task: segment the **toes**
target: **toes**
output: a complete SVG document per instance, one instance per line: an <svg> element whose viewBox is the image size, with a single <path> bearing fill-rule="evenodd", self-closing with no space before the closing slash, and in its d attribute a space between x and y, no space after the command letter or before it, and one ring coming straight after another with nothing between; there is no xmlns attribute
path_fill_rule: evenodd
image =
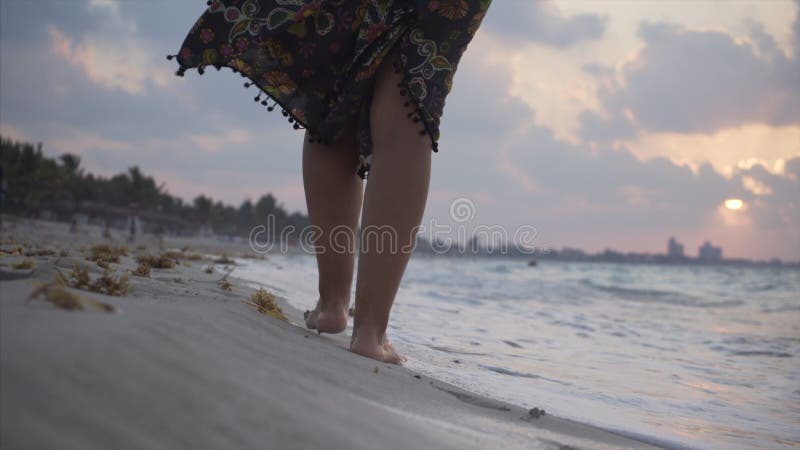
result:
<svg viewBox="0 0 800 450"><path fill-rule="evenodd" d="M405 358L398 355L393 355L393 356L386 360L386 362L398 365L402 365L405 361Z"/></svg>
<svg viewBox="0 0 800 450"><path fill-rule="evenodd" d="M313 329L317 328L315 323L312 323L311 319L313 316L313 312L309 310L304 311L304 319L306 323L307 328L312 329Z"/></svg>
<svg viewBox="0 0 800 450"><path fill-rule="evenodd" d="M351 346L348 350L359 355L375 360L391 364L401 365L407 360L405 358L395 352L380 348L370 349L366 350Z"/></svg>
<svg viewBox="0 0 800 450"><path fill-rule="evenodd" d="M406 360L406 358L402 356L395 353L390 353L392 354L387 355L384 359L385 362L398 365L402 365Z"/></svg>
<svg viewBox="0 0 800 450"><path fill-rule="evenodd" d="M390 361L388 361L398 365L401 365L407 361L407 359L403 356L399 354L393 349L391 349L389 353L389 357Z"/></svg>
<svg viewBox="0 0 800 450"><path fill-rule="evenodd" d="M389 341L387 340L385 345L386 345L387 352L392 363L400 365L407 361L407 358L397 353L397 352Z"/></svg>

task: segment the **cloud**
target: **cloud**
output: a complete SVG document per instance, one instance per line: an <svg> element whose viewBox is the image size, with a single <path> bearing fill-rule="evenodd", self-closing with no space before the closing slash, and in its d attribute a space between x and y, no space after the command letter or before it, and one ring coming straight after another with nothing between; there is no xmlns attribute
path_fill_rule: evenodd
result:
<svg viewBox="0 0 800 450"><path fill-rule="evenodd" d="M706 161L711 162L718 171L729 174L744 161L757 160L779 173L779 162L800 155L800 125L779 127L757 124L747 124L710 133L640 132L634 137L617 141L614 145L623 145L631 150L641 159L647 159L657 156L666 156L677 162L691 164L694 168Z"/></svg>
<svg viewBox="0 0 800 450"><path fill-rule="evenodd" d="M42 18L54 54L72 66L80 69L94 83L108 90L118 90L130 95L141 95L153 87L162 88L173 82L172 72L162 63L159 52L155 51L149 37L137 34L137 24L134 16L123 11L121 3L117 0L89 0L84 3L85 9L72 6L72 11L57 11L63 6L57 4L44 9L56 9L51 15L44 14ZM78 14L83 13L81 18L74 17L77 9Z"/></svg>
<svg viewBox="0 0 800 450"><path fill-rule="evenodd" d="M718 31L690 31L671 23L641 23L639 35L645 44L633 57L622 65L618 78L601 89L599 96L606 113L588 112L582 116L582 135L585 139L630 138L633 129L658 132L691 133L707 133L748 124L763 124L774 126L800 124L800 78L800 59L786 57L772 37L757 26L752 26L748 40L737 40L727 33Z"/></svg>
<svg viewBox="0 0 800 450"><path fill-rule="evenodd" d="M0 121L0 134L4 138L13 140L18 141L24 141L31 142L35 140L30 138L23 132L17 127Z"/></svg>
<svg viewBox="0 0 800 450"><path fill-rule="evenodd" d="M506 180L517 187L504 189L504 202L515 204L529 216L543 233L555 242L572 242L596 248L600 245L617 246L622 249L641 248L660 250L661 240L652 238L677 234L697 241L711 237L730 248L732 254L742 256L764 255L765 250L784 257L797 258L800 247L789 245L800 237L800 156L787 160L780 174L758 163L736 169L729 175L723 175L707 162L695 170L664 158L640 159L627 149L602 148L592 151L584 144L573 145L556 140L548 129L534 126L518 144L505 149L504 156L507 160ZM746 210L734 214L721 208L722 201L732 197L744 199ZM537 188L533 191L528 187L532 182Z"/></svg>
<svg viewBox="0 0 800 450"><path fill-rule="evenodd" d="M88 10L91 12L100 12L104 14L113 22L116 29L124 29L131 33L136 32L137 28L135 20L125 18L122 12L120 3L116 0L89 0L88 5Z"/></svg>
<svg viewBox="0 0 800 450"><path fill-rule="evenodd" d="M566 16L552 3L548 1L522 1L512 2L505 1L494 3L490 8L483 26L496 35L518 41L520 39L561 48L565 48L581 42L602 38L607 26L607 19L600 15L584 13Z"/></svg>
<svg viewBox="0 0 800 450"><path fill-rule="evenodd" d="M676 235L691 248L708 239L723 245L730 256L778 255L797 259L798 249L780 245L796 238L800 227L796 203L792 196L800 189L789 167L800 163L800 158L789 158L782 167L765 167L761 161L754 161L725 173L706 162L693 167L661 157L642 158L630 148L582 142L569 142L557 138L551 129L535 123L535 111L526 103L507 94L481 88L488 85L503 86L511 82L513 70L493 60L492 40L480 35L466 54L455 80L443 120L441 150L434 158L434 176L428 218L444 219L449 203L456 197L465 196L474 200L481 223L499 223L510 228L522 224L535 225L541 234L539 245L578 245L595 251L607 246L619 249L662 251L667 236ZM742 197L748 207L733 217L720 207L725 198ZM637 134L633 124L620 112L627 135ZM724 149L728 139L726 134L708 143ZM754 131L754 142L760 139Z"/></svg>
<svg viewBox="0 0 800 450"><path fill-rule="evenodd" d="M800 58L800 0L795 0L796 8L796 12L795 19L792 26L792 39L795 58Z"/></svg>
<svg viewBox="0 0 800 450"><path fill-rule="evenodd" d="M190 142L200 149L206 152L217 152L222 150L231 145L239 145L251 142L251 134L247 129L241 128L236 128L232 129L228 129L218 134L195 134L188 136Z"/></svg>
<svg viewBox="0 0 800 450"><path fill-rule="evenodd" d="M49 150L54 149L60 153L69 153L79 155L83 155L95 151L106 153L114 152L119 153L133 152L137 150L142 151L143 147L133 142L106 137L99 134L81 129L68 128L62 131L63 133L48 139L45 142Z"/></svg>
<svg viewBox="0 0 800 450"><path fill-rule="evenodd" d="M121 39L116 41L90 36L85 37L83 43L76 43L54 25L49 25L47 29L54 53L68 63L82 70L90 80L107 89L119 89L131 95L140 95L146 92L150 86L165 87L172 81L173 75L162 65L155 65L153 53L133 39Z"/></svg>
<svg viewBox="0 0 800 450"><path fill-rule="evenodd" d="M785 162L783 173L777 175L759 163L746 169L740 169L733 178L736 182L740 182L747 191L748 206L751 210L751 215L755 225L765 230L774 229L783 229L794 234L796 237L800 237L800 201L797 194L800 190L800 157L796 157ZM796 251L800 245L800 240L786 240L785 244L790 246L794 245Z"/></svg>
<svg viewBox="0 0 800 450"><path fill-rule="evenodd" d="M580 133L580 137L585 141L595 141L606 142L621 139L630 139L638 136L639 131L634 123L628 118L632 116L620 111L615 111L611 114L603 115L595 111L587 110L583 110L579 115L579 119L581 128Z"/></svg>

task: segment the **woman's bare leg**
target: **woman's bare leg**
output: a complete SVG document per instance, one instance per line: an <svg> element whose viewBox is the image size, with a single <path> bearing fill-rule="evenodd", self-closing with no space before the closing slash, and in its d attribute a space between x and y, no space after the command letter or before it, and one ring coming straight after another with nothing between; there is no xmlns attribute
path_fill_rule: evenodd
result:
<svg viewBox="0 0 800 450"><path fill-rule="evenodd" d="M317 250L319 302L315 309L306 313L306 324L308 328L328 333L337 333L346 329L354 265L356 232L362 201L362 181L357 175L357 152L354 138L349 134L330 147L317 142L311 143L306 135L303 150L303 175L306 200L310 222L321 231L315 243Z"/></svg>
<svg viewBox="0 0 800 450"><path fill-rule="evenodd" d="M404 360L390 345L385 334L392 305L407 263L424 210L428 192L431 163L431 143L428 134L420 135L421 124L412 122L406 115L414 109L402 106L406 97L400 96L397 84L401 79L399 74L394 74L391 61L385 61L377 77L372 100L371 118L373 146L372 162L365 195L362 219L362 236L357 278L354 328L350 348L353 352L378 360L399 364Z"/></svg>

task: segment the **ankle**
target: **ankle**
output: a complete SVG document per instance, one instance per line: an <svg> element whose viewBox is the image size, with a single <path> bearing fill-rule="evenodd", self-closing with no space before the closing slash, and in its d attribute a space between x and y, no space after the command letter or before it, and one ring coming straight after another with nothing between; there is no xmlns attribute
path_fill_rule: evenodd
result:
<svg viewBox="0 0 800 450"><path fill-rule="evenodd" d="M376 329L373 327L362 325L357 327L354 326L351 342L351 347L358 346L372 347L381 345L385 340L385 331Z"/></svg>
<svg viewBox="0 0 800 450"><path fill-rule="evenodd" d="M346 313L348 309L350 300L349 295L341 296L343 295L320 295L318 302L318 310L322 312L335 312L337 313L343 311Z"/></svg>

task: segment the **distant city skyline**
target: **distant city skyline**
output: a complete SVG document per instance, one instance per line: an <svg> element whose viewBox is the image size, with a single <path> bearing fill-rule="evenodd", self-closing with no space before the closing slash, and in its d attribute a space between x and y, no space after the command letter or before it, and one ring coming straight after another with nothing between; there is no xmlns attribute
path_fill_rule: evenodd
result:
<svg viewBox="0 0 800 450"><path fill-rule="evenodd" d="M703 244L699 246L696 255L696 259L707 261L719 261L723 259L723 255L722 246L713 246L710 240L706 240ZM688 257L684 249L684 245L678 241L675 237L669 237L667 244L667 250L666 255L671 258L679 259Z"/></svg>
<svg viewBox="0 0 800 450"><path fill-rule="evenodd" d="M562 0L558 1L495 1L458 68L442 119L439 152L433 156L433 179L424 221L448 222L449 205L459 197L471 199L477 212L468 225L535 226L539 246L664 253L664 238L674 235L692 253L707 240L724 248L725 257L800 260L800 85L800 0L716 2ZM182 39L206 4L201 0L174 0L157 4L114 0L3 0L0 4L0 86L0 135L44 144L45 153L54 157L66 152L80 155L85 169L108 176L136 165L162 181L171 194L190 200L201 193L233 205L271 191L290 211L306 212L300 168L302 136L278 114L268 112L229 70L175 77L176 64L164 56L178 52Z"/></svg>

